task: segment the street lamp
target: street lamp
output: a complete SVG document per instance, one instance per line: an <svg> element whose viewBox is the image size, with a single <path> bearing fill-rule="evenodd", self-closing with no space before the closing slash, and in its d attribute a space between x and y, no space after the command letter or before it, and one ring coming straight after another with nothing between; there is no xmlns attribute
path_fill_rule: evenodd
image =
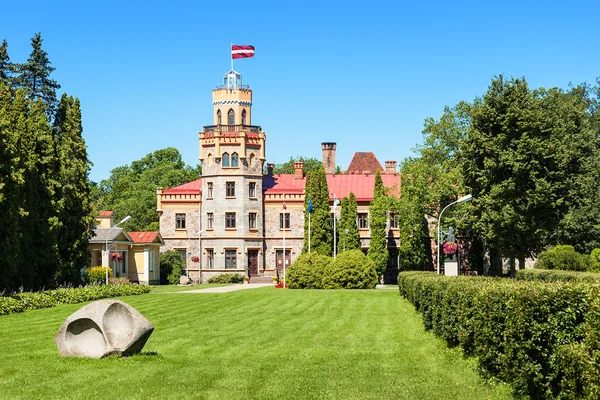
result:
<svg viewBox="0 0 600 400"><path fill-rule="evenodd" d="M444 211L449 207L455 204L467 201L469 201L472 199L472 195L468 194L449 204L441 211L439 216L437 230L437 273L439 276L440 272L440 230L441 218Z"/></svg>
<svg viewBox="0 0 600 400"><path fill-rule="evenodd" d="M107 236L105 245L106 249L107 262L106 271L106 285L108 285L108 278L109 280L108 271L110 263L110 256L109 251L108 244L112 230L117 227L121 224L123 224L127 222L131 219L131 215L128 215L118 223L110 228Z"/></svg>

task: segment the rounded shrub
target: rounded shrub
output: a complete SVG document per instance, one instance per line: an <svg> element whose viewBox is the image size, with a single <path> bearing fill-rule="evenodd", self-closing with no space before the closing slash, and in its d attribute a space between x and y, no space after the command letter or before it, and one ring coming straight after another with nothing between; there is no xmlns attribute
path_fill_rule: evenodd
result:
<svg viewBox="0 0 600 400"><path fill-rule="evenodd" d="M591 255L590 253L589 261L588 270L592 272L600 272L600 248L595 248L597 249L592 250Z"/></svg>
<svg viewBox="0 0 600 400"><path fill-rule="evenodd" d="M102 266L98 266L89 268L85 271L86 273L87 281L91 284L100 284L105 283L106 279L106 274L107 276L106 270L108 267L108 276L110 277L112 274L112 270L110 267Z"/></svg>
<svg viewBox="0 0 600 400"><path fill-rule="evenodd" d="M582 271L586 271L588 268L588 257L577 252L572 245L559 245L551 249L540 254L534 266L537 269L559 270Z"/></svg>
<svg viewBox="0 0 600 400"><path fill-rule="evenodd" d="M237 273L224 273L214 276L213 276L208 279L208 283L217 283L221 284L238 283L242 283L243 281L243 276Z"/></svg>
<svg viewBox="0 0 600 400"><path fill-rule="evenodd" d="M315 252L309 253L302 253L286 271L286 283L290 289L319 289L323 288L322 282L324 270L331 263L333 259L327 256L321 255Z"/></svg>
<svg viewBox="0 0 600 400"><path fill-rule="evenodd" d="M322 283L324 289L371 289L375 287L378 282L378 277L375 265L371 259L364 255L361 250L350 250L340 254L324 270Z"/></svg>

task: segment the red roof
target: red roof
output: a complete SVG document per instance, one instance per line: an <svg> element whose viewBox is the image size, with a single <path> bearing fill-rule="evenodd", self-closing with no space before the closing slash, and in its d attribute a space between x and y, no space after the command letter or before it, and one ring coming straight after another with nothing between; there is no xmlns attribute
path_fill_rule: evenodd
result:
<svg viewBox="0 0 600 400"><path fill-rule="evenodd" d="M108 217L113 216L113 211L109 211L103 210L99 212L99 217Z"/></svg>
<svg viewBox="0 0 600 400"><path fill-rule="evenodd" d="M347 173L350 174L358 174L367 173L374 174L378 170L383 172L384 170L380 163L377 159L373 152L356 152L353 157L348 168Z"/></svg>
<svg viewBox="0 0 600 400"><path fill-rule="evenodd" d="M338 199L349 195L352 190L358 201L371 201L373 197L375 174L357 174L349 175L345 174L337 175L328 173L327 178L330 200L333 200L334 193ZM293 194L302 193L306 182L306 178L300 179L296 179L294 174L279 174L271 177L267 176L263 177L263 188L266 194ZM399 195L400 185L400 174L381 174L384 186L396 189Z"/></svg>
<svg viewBox="0 0 600 400"><path fill-rule="evenodd" d="M199 179L194 181L189 182L176 187L164 190L164 194L196 194L200 193L202 185L201 181L203 180Z"/></svg>
<svg viewBox="0 0 600 400"><path fill-rule="evenodd" d="M129 235L132 239L134 243L153 243L158 235L158 232L128 232Z"/></svg>

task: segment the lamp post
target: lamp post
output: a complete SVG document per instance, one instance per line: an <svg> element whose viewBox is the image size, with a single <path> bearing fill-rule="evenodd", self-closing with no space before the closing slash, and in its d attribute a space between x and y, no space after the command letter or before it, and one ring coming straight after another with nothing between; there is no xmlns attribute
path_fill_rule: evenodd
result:
<svg viewBox="0 0 600 400"><path fill-rule="evenodd" d="M128 222L131 218L131 217L132 216L128 215L118 223L111 227L107 236L105 245L106 249L107 260L106 273L106 285L108 285L108 281L109 277L108 275L108 271L110 264L110 256L108 244L112 230L117 227L121 224Z"/></svg>
<svg viewBox="0 0 600 400"><path fill-rule="evenodd" d="M469 201L472 199L472 195L468 194L449 204L441 211L439 216L437 230L437 273L439 276L440 272L440 230L441 218L444 211L451 206L455 204L467 201Z"/></svg>

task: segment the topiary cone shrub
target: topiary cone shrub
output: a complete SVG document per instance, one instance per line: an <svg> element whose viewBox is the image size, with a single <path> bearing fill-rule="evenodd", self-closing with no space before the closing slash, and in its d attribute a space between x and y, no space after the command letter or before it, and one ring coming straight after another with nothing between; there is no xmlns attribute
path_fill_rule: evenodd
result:
<svg viewBox="0 0 600 400"><path fill-rule="evenodd" d="M286 273L286 284L291 289L322 289L323 272L329 264L333 261L332 257L321 255L315 252L301 254L287 270Z"/></svg>
<svg viewBox="0 0 600 400"><path fill-rule="evenodd" d="M372 289L378 284L378 276L376 270L375 263L360 250L351 250L339 254L336 259L327 266L324 271L322 284L324 289Z"/></svg>

